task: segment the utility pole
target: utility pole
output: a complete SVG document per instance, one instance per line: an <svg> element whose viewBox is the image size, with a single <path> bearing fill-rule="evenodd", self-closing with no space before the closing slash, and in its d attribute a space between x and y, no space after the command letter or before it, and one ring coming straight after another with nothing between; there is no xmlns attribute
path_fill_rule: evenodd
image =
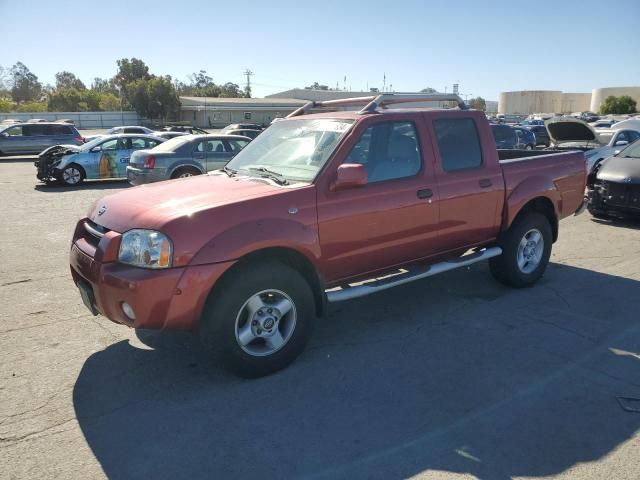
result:
<svg viewBox="0 0 640 480"><path fill-rule="evenodd" d="M250 93L251 91L251 82L250 77L255 74L249 69L246 69L243 73L247 78L245 90L245 93Z"/></svg>
<svg viewBox="0 0 640 480"><path fill-rule="evenodd" d="M383 90L382 88L383 93L386 92L386 72L383 72Z"/></svg>

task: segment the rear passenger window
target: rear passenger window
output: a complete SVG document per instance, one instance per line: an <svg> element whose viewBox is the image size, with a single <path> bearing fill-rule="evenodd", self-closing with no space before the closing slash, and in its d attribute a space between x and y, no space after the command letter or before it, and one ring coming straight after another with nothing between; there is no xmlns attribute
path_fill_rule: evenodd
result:
<svg viewBox="0 0 640 480"><path fill-rule="evenodd" d="M144 138L132 138L131 141L131 148L134 149L143 149L147 147L147 145Z"/></svg>
<svg viewBox="0 0 640 480"><path fill-rule="evenodd" d="M344 163L356 163L361 164L366 168L368 175L368 182L371 183L415 176L421 170L421 158L415 125L410 122L381 122L371 126L363 134L359 141L353 148Z"/></svg>
<svg viewBox="0 0 640 480"><path fill-rule="evenodd" d="M49 134L52 135L68 135L72 134L71 128L67 126L63 125L51 125L47 128L49 128Z"/></svg>
<svg viewBox="0 0 640 480"><path fill-rule="evenodd" d="M30 124L32 125L29 125L23 126L23 135L28 136L42 136L47 134L46 130L47 130L46 126L44 125Z"/></svg>
<svg viewBox="0 0 640 480"><path fill-rule="evenodd" d="M479 167L482 163L482 152L479 138L474 120L470 118L457 118L455 119L443 119L435 120L434 125L442 164L444 171L455 171Z"/></svg>

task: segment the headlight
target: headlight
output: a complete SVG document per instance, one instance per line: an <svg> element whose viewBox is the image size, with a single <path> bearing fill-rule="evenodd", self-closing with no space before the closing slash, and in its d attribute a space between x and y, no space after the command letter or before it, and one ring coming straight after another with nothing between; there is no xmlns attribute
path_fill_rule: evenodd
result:
<svg viewBox="0 0 640 480"><path fill-rule="evenodd" d="M118 258L120 262L143 268L167 268L171 266L172 252L172 247L171 242L167 236L159 232L151 230L135 229L123 234L120 246Z"/></svg>

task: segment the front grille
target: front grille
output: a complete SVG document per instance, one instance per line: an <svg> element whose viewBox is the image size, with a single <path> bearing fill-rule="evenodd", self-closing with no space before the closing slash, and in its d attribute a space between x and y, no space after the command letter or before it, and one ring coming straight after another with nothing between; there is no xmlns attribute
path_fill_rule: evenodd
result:
<svg viewBox="0 0 640 480"><path fill-rule="evenodd" d="M605 198L607 204L630 207L640 208L640 185L632 184L608 182L604 182L605 192L604 198Z"/></svg>

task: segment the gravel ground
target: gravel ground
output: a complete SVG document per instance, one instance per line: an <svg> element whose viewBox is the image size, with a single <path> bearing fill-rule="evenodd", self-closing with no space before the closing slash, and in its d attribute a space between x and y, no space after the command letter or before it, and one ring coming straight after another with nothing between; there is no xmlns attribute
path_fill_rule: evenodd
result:
<svg viewBox="0 0 640 480"><path fill-rule="evenodd" d="M640 232L638 224L594 222L587 214L564 221L546 276L532 289L512 290L493 282L484 264L424 280L369 297L336 305L317 327L309 348L288 370L253 382L236 379L208 363L191 334L136 332L88 314L70 278L67 256L73 225L95 199L126 186L117 182L90 182L78 189L47 188L36 183L34 166L28 161L1 159L0 164L1 212L0 306L0 478L32 479L143 478L484 478L638 479L640 468L640 413L625 412L620 396L640 397Z"/></svg>

